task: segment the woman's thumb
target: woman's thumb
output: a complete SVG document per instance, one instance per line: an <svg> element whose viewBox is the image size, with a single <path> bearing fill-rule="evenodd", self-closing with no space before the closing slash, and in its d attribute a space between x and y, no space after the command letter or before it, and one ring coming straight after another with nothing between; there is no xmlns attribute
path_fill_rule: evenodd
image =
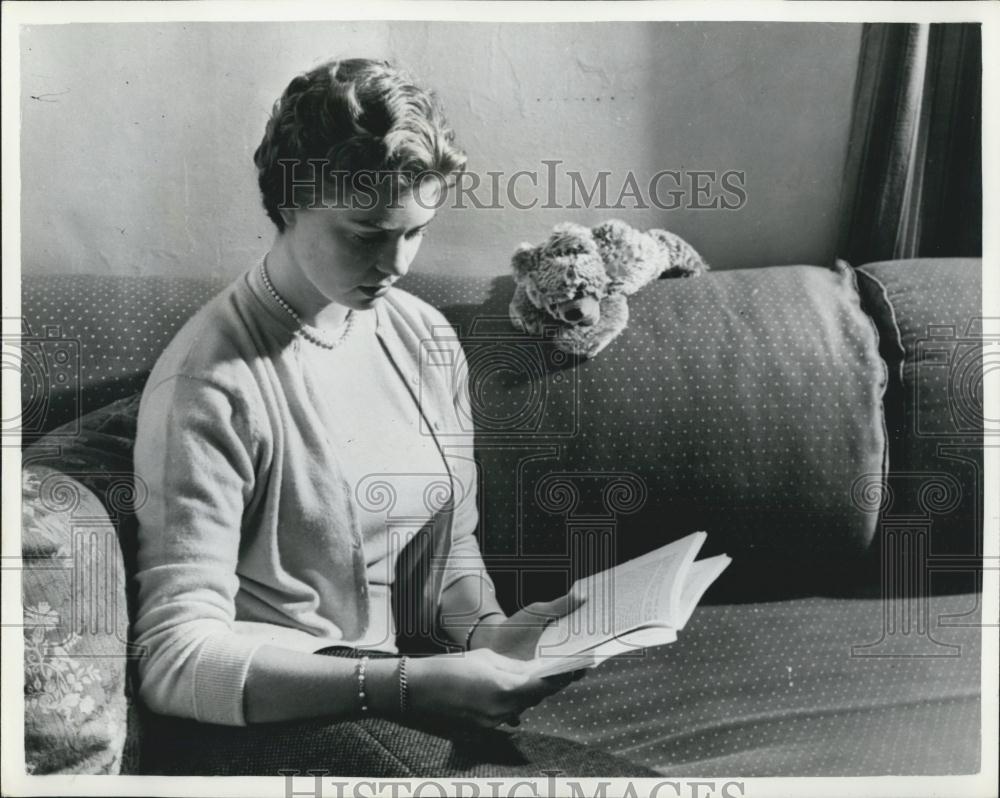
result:
<svg viewBox="0 0 1000 798"><path fill-rule="evenodd" d="M538 614L550 619L556 619L568 615L574 611L585 602L585 598L572 591L551 601L538 603L535 608Z"/></svg>

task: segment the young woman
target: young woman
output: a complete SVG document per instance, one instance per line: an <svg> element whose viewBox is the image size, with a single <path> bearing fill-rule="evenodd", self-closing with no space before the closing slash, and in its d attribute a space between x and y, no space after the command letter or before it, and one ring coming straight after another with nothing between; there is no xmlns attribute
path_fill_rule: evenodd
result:
<svg viewBox="0 0 1000 798"><path fill-rule="evenodd" d="M149 493L139 511L138 610L133 634L146 653L139 665L140 696L153 714L149 723L160 772L277 774L278 767L370 775L539 773L548 767L566 772L622 773L621 764L563 741L477 730L518 723L518 715L570 681L532 677L526 664L546 620L571 610L569 597L504 615L476 545L476 480L461 351L441 313L393 284L407 273L452 176L466 163L432 96L386 63L354 59L327 63L292 81L276 105L255 158L263 202L278 231L269 253L187 322L158 360L143 393L135 452L135 472ZM453 653L406 657L400 646L408 650L452 647Z"/></svg>

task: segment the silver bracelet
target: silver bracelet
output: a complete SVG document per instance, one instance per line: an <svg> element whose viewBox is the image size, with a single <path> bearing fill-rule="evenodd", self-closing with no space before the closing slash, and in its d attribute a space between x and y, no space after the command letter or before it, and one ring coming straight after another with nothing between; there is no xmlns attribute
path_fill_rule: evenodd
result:
<svg viewBox="0 0 1000 798"><path fill-rule="evenodd" d="M478 618L469 629L466 635L464 643L464 650L469 651L473 634L483 620L492 616L499 615L504 615L504 613L500 611L493 611L484 614Z"/></svg>
<svg viewBox="0 0 1000 798"><path fill-rule="evenodd" d="M400 714L405 715L408 708L408 686L406 670L407 656L403 655L400 659L399 664L399 696Z"/></svg>
<svg viewBox="0 0 1000 798"><path fill-rule="evenodd" d="M356 667L356 673L358 684L358 694L360 705L360 709L362 713L367 713L369 709L367 703L367 696L365 687L366 673L369 657L364 655L359 661Z"/></svg>

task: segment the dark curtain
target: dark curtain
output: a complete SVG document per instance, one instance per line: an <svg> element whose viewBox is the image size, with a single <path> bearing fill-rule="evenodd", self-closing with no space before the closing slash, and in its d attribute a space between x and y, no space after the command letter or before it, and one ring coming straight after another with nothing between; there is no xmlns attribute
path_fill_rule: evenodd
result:
<svg viewBox="0 0 1000 798"><path fill-rule="evenodd" d="M980 24L868 24L864 27L842 201L842 224L838 255L856 265L877 260L931 256L981 256L982 210L981 140L981 109L982 61Z"/></svg>

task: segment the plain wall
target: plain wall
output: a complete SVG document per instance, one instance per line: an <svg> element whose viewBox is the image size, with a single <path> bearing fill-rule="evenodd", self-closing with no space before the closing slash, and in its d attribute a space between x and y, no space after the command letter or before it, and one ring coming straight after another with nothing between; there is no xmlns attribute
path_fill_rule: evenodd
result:
<svg viewBox="0 0 1000 798"><path fill-rule="evenodd" d="M611 203L631 170L642 187L660 169L744 171L747 202L740 210L642 209L555 208L442 209L414 268L487 274L507 272L511 253L520 241L539 241L560 220L593 223L616 216L640 228L663 227L686 237L717 268L830 262L834 255L839 199L862 26L855 24L789 23L625 23L521 24L367 22L363 23L192 23L35 26L22 33L22 269L26 273L166 274L229 277L249 267L267 248L275 233L260 204L252 158L272 104L292 76L331 56L367 55L395 60L437 91L474 171L539 171L541 188L533 191L522 178L519 198L547 199L544 159L562 160L558 174L577 169L588 184L600 170L610 171ZM567 201L569 181L561 177L556 187L560 201Z"/></svg>

